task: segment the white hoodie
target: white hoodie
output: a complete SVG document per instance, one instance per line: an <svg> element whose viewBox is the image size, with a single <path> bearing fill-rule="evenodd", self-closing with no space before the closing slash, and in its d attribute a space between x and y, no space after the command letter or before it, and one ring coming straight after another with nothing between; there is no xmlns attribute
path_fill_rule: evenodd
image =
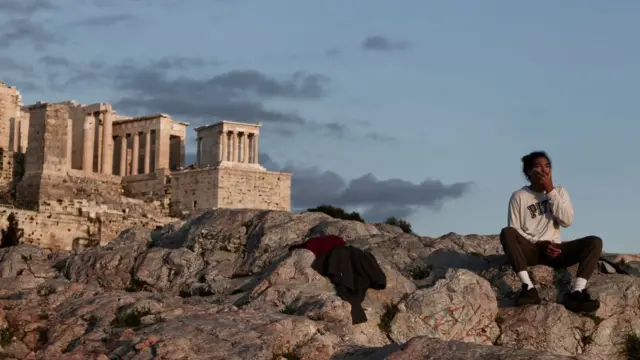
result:
<svg viewBox="0 0 640 360"><path fill-rule="evenodd" d="M567 228L573 222L574 210L567 191L561 186L557 186L549 193L538 193L526 186L513 193L509 201L508 218L508 226L514 228L524 237L533 242L542 241L550 241L556 243L561 242L560 226Z"/></svg>

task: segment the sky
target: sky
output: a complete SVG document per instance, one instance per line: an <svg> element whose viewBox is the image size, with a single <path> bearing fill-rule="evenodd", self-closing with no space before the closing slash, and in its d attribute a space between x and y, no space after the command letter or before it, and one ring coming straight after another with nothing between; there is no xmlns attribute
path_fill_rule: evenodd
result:
<svg viewBox="0 0 640 360"><path fill-rule="evenodd" d="M508 200L512 192L525 185L520 158L532 150L546 150L553 160L555 184L565 186L575 207L574 224L562 233L565 240L590 235L603 237L605 252L640 252L636 202L640 204L640 155L638 91L640 86L640 2L633 0L606 2L593 0L541 1L405 1L183 0L0 0L0 80L20 88L24 102L75 100L82 103L111 102L119 113L133 116L163 112L194 127L222 120L263 122L259 160L267 169L293 171L292 200L296 210L330 204L361 212L367 221L380 221L391 215L407 219L418 234L435 237L451 232L463 234L496 234L506 225ZM193 158L195 131L189 131L187 150Z"/></svg>

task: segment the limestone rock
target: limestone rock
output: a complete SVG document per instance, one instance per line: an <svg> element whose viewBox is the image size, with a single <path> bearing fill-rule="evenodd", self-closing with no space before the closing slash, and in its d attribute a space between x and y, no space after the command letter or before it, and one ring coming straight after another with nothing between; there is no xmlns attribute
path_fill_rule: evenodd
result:
<svg viewBox="0 0 640 360"><path fill-rule="evenodd" d="M515 350L505 347L500 347L474 344L460 341L444 341L432 338L424 337L418 337L411 340L399 351L385 358L387 360L412 360L416 359L425 360L564 360L577 359L574 357L569 357L525 350Z"/></svg>
<svg viewBox="0 0 640 360"><path fill-rule="evenodd" d="M148 245L151 241L151 231L145 228L132 228L122 232L117 238L103 247L91 248L79 253L73 254L69 259L63 271L64 275L71 281L96 284L110 290L122 290L130 287L132 280L132 271L135 265L137 257L146 250Z"/></svg>
<svg viewBox="0 0 640 360"><path fill-rule="evenodd" d="M64 262L65 254L50 253L33 245L27 244L21 244L14 247L0 249L0 293L9 293L20 290L35 287L46 280L60 276L56 268L56 264Z"/></svg>
<svg viewBox="0 0 640 360"><path fill-rule="evenodd" d="M495 322L498 311L496 298L488 281L467 270L462 269L448 270L443 279L438 279L433 286L427 288L419 289L398 304L398 312L391 323L390 330L390 337L397 342L405 342L416 336L427 336L447 340L459 340L484 344L492 344L499 335L499 329Z"/></svg>
<svg viewBox="0 0 640 360"><path fill-rule="evenodd" d="M320 213L220 209L201 212L182 222L171 223L151 231L137 227L125 230L106 246L53 253L25 244L0 251L0 351L9 358L46 359L278 359L332 360L401 359L568 359L623 360L630 336L640 330L640 282L635 255L602 254L603 265L588 283L591 294L602 302L596 314L584 315L571 313L560 305L577 267L559 271L538 265L530 270L544 303L536 306L513 307L513 298L521 285L503 255L497 236L447 234L437 239L402 233L400 229L388 225L336 220ZM364 324L351 325L349 304L337 296L331 282L313 270L315 255L302 248L288 253L288 247L313 235L335 234L344 237L349 244L372 252L388 278L386 290L369 290L362 305L369 320Z"/></svg>

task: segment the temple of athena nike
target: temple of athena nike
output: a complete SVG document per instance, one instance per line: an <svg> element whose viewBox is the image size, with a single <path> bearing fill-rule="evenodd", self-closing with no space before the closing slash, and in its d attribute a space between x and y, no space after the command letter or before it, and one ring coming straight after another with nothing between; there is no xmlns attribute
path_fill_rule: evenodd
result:
<svg viewBox="0 0 640 360"><path fill-rule="evenodd" d="M133 226L156 227L210 208L245 208L290 211L291 173L269 172L259 164L258 158L260 125L226 121L196 128L197 137L197 162L185 167L185 142L188 123L176 120L165 114L136 117L121 116L109 103L79 104L74 101L55 103L38 102L32 105L23 105L19 91L0 82L0 227L6 226L6 217L12 212L17 216L24 233L24 241L53 249L68 249L105 244L124 229Z"/></svg>

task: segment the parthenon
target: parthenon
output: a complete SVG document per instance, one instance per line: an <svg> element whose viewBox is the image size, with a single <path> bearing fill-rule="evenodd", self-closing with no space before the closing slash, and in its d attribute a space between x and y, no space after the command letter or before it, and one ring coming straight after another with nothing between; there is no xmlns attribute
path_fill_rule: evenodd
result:
<svg viewBox="0 0 640 360"><path fill-rule="evenodd" d="M0 215L10 207L21 214L23 219L35 219L32 227L24 233L33 242L48 247L70 248L72 244L57 244L55 233L61 231L60 224L83 220L85 225L70 227L65 231L77 234L77 239L98 237L103 243L125 226L140 223L148 226L187 216L195 211L212 208L242 208L290 210L291 174L268 171L259 164L259 140L261 124L222 121L196 128L196 163L185 167L186 133L189 123L175 120L166 114L133 117L121 115L108 103L82 104L72 101L53 103L40 102L25 106L17 89L0 83ZM95 221L86 219L99 219L100 230L95 229Z"/></svg>
<svg viewBox="0 0 640 360"><path fill-rule="evenodd" d="M185 140L188 123L174 120L168 115L162 114L140 117L132 117L118 116L109 104L104 103L88 105L79 105L69 101L70 117L74 128L71 140L72 154L72 168L81 170L109 175L129 176L153 172L157 168L177 168L183 166L185 154Z"/></svg>

